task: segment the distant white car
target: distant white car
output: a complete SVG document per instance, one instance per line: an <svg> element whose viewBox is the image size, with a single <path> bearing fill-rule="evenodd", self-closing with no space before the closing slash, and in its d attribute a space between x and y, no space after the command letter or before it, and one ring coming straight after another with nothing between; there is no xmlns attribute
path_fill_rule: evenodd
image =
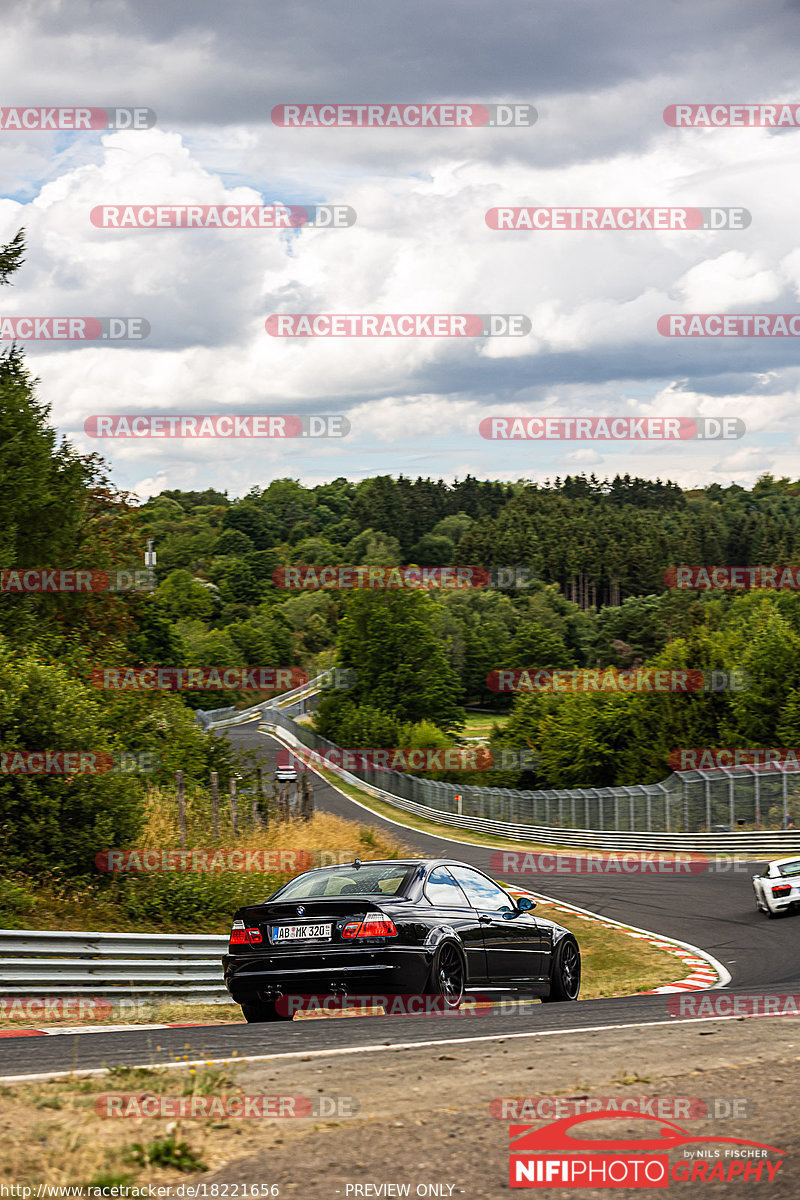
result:
<svg viewBox="0 0 800 1200"><path fill-rule="evenodd" d="M769 918L774 918L796 906L800 909L800 857L790 857L771 861L763 873L753 875L752 879L757 910L766 912Z"/></svg>
<svg viewBox="0 0 800 1200"><path fill-rule="evenodd" d="M278 751L276 758L276 767L275 778L278 783L297 782L297 762L294 755L287 749L283 748Z"/></svg>

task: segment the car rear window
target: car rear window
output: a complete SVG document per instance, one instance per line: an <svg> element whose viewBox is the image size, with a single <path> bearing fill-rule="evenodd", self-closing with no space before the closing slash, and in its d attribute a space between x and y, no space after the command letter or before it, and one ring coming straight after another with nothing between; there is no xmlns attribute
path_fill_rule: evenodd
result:
<svg viewBox="0 0 800 1200"><path fill-rule="evenodd" d="M302 899L318 897L346 895L372 895L395 896L403 893L407 882L413 875L416 868L407 864L373 866L365 864L359 868L344 866L319 869L302 875L291 881L273 897L277 900Z"/></svg>
<svg viewBox="0 0 800 1200"><path fill-rule="evenodd" d="M785 863L779 865L778 869L781 875L786 876L792 876L800 874L800 859L794 861Z"/></svg>

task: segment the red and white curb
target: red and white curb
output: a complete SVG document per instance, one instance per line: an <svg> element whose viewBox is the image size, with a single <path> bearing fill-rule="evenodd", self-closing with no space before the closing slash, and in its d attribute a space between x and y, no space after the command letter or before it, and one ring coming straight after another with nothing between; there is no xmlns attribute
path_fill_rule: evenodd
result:
<svg viewBox="0 0 800 1200"><path fill-rule="evenodd" d="M212 1027L209 1022L153 1023L106 1025L93 1025L64 1026L42 1029L35 1029L25 1028L0 1030L0 1038L13 1037L69 1035L96 1033L109 1033L183 1028L214 1027L227 1024L241 1024L237 1021L214 1022Z"/></svg>
<svg viewBox="0 0 800 1200"><path fill-rule="evenodd" d="M504 885L506 891L515 896L526 895L545 902L557 911L578 916L590 923L617 930L663 951L674 955L691 969L689 974L674 983L639 993L640 995L673 993L723 987L730 982L731 976L723 964L706 952L688 943L673 939L617 921L553 898L525 889Z"/></svg>

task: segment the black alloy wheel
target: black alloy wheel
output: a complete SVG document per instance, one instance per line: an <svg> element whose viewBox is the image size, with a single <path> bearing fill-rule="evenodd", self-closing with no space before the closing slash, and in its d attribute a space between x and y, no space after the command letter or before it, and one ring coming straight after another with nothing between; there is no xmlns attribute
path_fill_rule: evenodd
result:
<svg viewBox="0 0 800 1200"><path fill-rule="evenodd" d="M444 942L438 949L432 974L436 993L441 996L446 1007L456 1009L460 1007L463 997L465 982L465 972L463 958L457 946L451 942Z"/></svg>
<svg viewBox="0 0 800 1200"><path fill-rule="evenodd" d="M578 944L570 937L564 937L558 944L554 954L550 995L543 998L543 1002L570 1001L577 1000L580 988L581 970L581 962Z"/></svg>

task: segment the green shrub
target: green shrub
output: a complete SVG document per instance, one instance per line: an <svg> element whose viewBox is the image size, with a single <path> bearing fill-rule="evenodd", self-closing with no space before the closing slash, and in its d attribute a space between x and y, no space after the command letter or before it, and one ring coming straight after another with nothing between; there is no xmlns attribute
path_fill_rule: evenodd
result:
<svg viewBox="0 0 800 1200"><path fill-rule="evenodd" d="M229 919L235 910L244 905L260 903L277 888L284 877L256 872L169 873L124 878L118 882L118 900L120 907L131 920L163 923L165 927L180 927L204 926Z"/></svg>

